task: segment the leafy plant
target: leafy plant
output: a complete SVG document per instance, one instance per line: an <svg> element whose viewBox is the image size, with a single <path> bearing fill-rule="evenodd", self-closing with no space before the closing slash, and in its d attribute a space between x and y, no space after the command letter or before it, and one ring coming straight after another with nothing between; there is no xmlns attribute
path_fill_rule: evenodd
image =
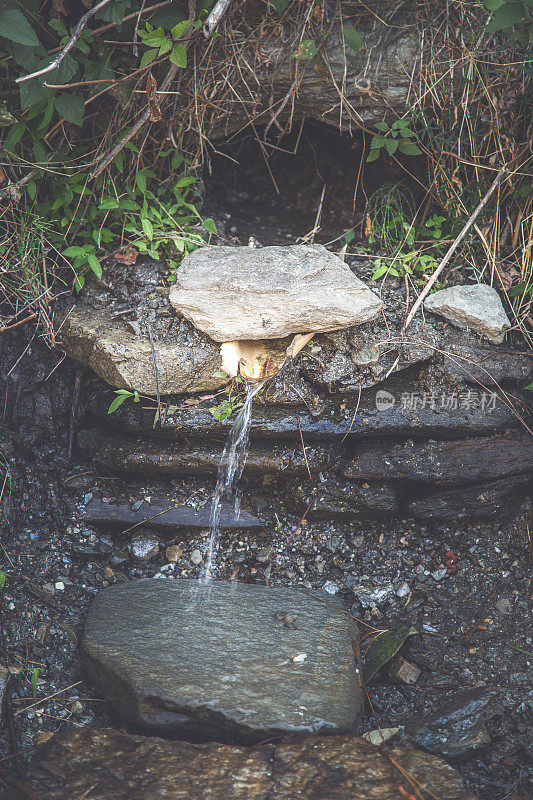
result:
<svg viewBox="0 0 533 800"><path fill-rule="evenodd" d="M525 50L530 49L533 45L533 0L483 0L485 6L492 14L486 26L487 32L492 33L504 32ZM531 74L531 67L526 70Z"/></svg>
<svg viewBox="0 0 533 800"><path fill-rule="evenodd" d="M433 216L425 222L421 234L436 240L442 239L442 226L445 221L445 217L433 214Z"/></svg>
<svg viewBox="0 0 533 800"><path fill-rule="evenodd" d="M141 395L135 390L131 391L124 389L120 389L115 391L116 396L113 400L110 405L107 413L110 414L116 411L124 402L130 398L134 401L132 402L139 403L141 399ZM151 399L150 397L145 399Z"/></svg>
<svg viewBox="0 0 533 800"><path fill-rule="evenodd" d="M239 391L243 381L241 377L237 375L225 389L228 396L221 401L217 406L213 406L209 408L210 413L217 422L222 422L229 418L237 409L243 407L243 401L242 396ZM224 371L220 370L213 374L221 377L225 376Z"/></svg>
<svg viewBox="0 0 533 800"><path fill-rule="evenodd" d="M417 135L410 129L411 120L407 118L404 118L394 121L391 126L385 122L378 123L374 126L380 133L373 136L370 145L370 152L367 158L368 163L375 160L379 157L381 150L385 149L390 156L394 155L397 151L407 155L420 155L423 151L411 140Z"/></svg>
<svg viewBox="0 0 533 800"><path fill-rule="evenodd" d="M7 574L4 566L0 566L0 589L1 591L4 587L7 579Z"/></svg>
<svg viewBox="0 0 533 800"><path fill-rule="evenodd" d="M367 242L371 245L377 244L386 253L392 253L405 242L408 247L413 247L415 232L412 222L414 215L414 204L411 192L402 184L395 182L387 182L377 189L369 198L366 209L366 213L370 221L371 229Z"/></svg>
<svg viewBox="0 0 533 800"><path fill-rule="evenodd" d="M385 275L391 275L397 277L401 277L406 274L414 276L418 279L414 283L420 281L425 283L438 265L437 259L431 254L424 254L417 250L413 250L405 253L399 251L393 258L379 258L374 261L374 265L375 269L372 276L372 280L377 280ZM441 284L437 281L432 291L441 288Z"/></svg>

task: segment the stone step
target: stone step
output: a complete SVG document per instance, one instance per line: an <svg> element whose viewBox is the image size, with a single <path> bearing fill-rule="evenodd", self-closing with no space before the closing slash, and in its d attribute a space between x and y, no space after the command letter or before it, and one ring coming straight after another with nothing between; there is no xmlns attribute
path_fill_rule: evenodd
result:
<svg viewBox="0 0 533 800"><path fill-rule="evenodd" d="M220 466L223 447L220 443L205 444L159 443L144 439L123 439L106 435L100 431L83 430L78 433L78 445L108 469L122 473L165 476L213 476L217 474ZM308 474L308 468L313 473L326 469L333 464L333 454L329 450L319 447L306 447L305 456L301 445L294 447L274 444L270 446L252 445L249 449L244 469L244 475L250 477L260 477L264 475L275 475L289 477L302 477Z"/></svg>
<svg viewBox="0 0 533 800"><path fill-rule="evenodd" d="M391 800L410 796L413 783L418 789L417 796L437 797L441 800L475 800L466 789L458 772L438 757L403 745L385 751L358 737L348 736L326 737L310 736L298 742L275 744L267 742L251 749L215 743L201 744L144 737L117 730L84 727L61 732L34 754L28 773L24 777L25 795L51 800L155 800L283 800L294 800L297 796L315 800ZM1 796L6 800L23 800L18 787Z"/></svg>
<svg viewBox="0 0 533 800"><path fill-rule="evenodd" d="M291 408L284 406L262 407L254 404L252 413L251 440L299 440L303 434L306 443L312 441L321 442L346 440L351 441L372 436L454 438L494 433L506 428L518 426L518 420L511 410L497 399L494 410L480 407L482 390L468 399L457 398L458 405L462 402L464 406L456 409L431 409L428 399L425 407L414 408L412 400L422 396L416 385L390 384L387 390L394 400L394 405L378 411L376 407L376 391L363 392L358 406L357 399L328 401L320 415L312 414L303 406ZM164 427L153 427L154 410L144 410L137 405L125 404L111 415L106 414L112 396L101 397L92 406L93 413L99 421L103 420L118 430L157 439L180 440L225 440L233 421L233 417L221 422L215 420L206 406L177 408L166 415Z"/></svg>
<svg viewBox="0 0 533 800"><path fill-rule="evenodd" d="M295 589L217 581L205 583L190 579L146 579L120 584L100 591L89 609L81 651L81 662L91 678L125 721L141 730L173 736L252 742L287 734L315 733L336 734L355 732L361 709L361 692L357 669L358 631L352 616L312 593Z"/></svg>
<svg viewBox="0 0 533 800"><path fill-rule="evenodd" d="M298 511L302 514L310 505L311 507L306 515L307 520L330 519L344 519L375 518L390 515L399 511L396 489L390 484L366 483L359 483L343 480L330 480L317 484L307 484L299 485L292 489L288 499L291 504L295 504Z"/></svg>
<svg viewBox="0 0 533 800"><path fill-rule="evenodd" d="M421 498L411 500L407 505L407 513L417 519L428 520L443 520L456 521L462 519L478 518L483 519L497 519L527 492L531 492L531 482L527 475L509 477L479 485L466 488L457 488L431 494Z"/></svg>
<svg viewBox="0 0 533 800"><path fill-rule="evenodd" d="M391 445L385 442L359 445L353 458L343 470L343 474L350 479L365 480L404 480L428 483L461 484L469 482L488 481L506 476L533 472L533 437L508 435L476 438L454 441L431 441L422 443L414 441Z"/></svg>
<svg viewBox="0 0 533 800"><path fill-rule="evenodd" d="M109 501L93 498L81 509L81 518L86 524L98 527L129 529L133 526L148 528L166 534L175 534L177 530L187 530L196 531L210 529L210 504L203 508L197 509L183 504L177 505L175 500L170 496L152 497L151 503L144 503L137 508L126 499ZM231 505L222 503L219 526L223 530L239 530L258 531L263 529L263 523L255 516L243 509L237 515Z"/></svg>

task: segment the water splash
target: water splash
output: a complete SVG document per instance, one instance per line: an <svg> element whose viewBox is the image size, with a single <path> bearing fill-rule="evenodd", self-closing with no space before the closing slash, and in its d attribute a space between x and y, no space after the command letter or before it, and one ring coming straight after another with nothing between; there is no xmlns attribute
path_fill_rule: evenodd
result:
<svg viewBox="0 0 533 800"><path fill-rule="evenodd" d="M246 383L246 396L244 404L237 415L230 431L221 457L216 486L211 507L210 522L210 536L207 555L206 564L201 576L201 581L207 581L212 578L214 562L218 551L220 539L220 517L223 498L235 503L235 510L238 515L240 507L240 496L236 489L236 485L240 479L247 458L253 398L262 388L266 381L257 384Z"/></svg>

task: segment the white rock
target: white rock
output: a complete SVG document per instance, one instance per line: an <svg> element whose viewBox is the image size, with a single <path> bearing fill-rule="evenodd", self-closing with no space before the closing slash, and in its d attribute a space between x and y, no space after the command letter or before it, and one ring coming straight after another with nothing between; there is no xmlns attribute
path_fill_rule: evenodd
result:
<svg viewBox="0 0 533 800"><path fill-rule="evenodd" d="M203 557L201 551L198 549L194 549L191 554L191 561L194 565L198 565L203 562Z"/></svg>
<svg viewBox="0 0 533 800"><path fill-rule="evenodd" d="M260 248L218 246L201 248L186 256L177 272L177 279L170 291L170 303L198 328L216 341L255 340L283 338L296 333L324 332L361 324L374 318L383 307L381 300L361 281L355 276L343 261L320 245L273 246Z"/></svg>
<svg viewBox="0 0 533 800"><path fill-rule="evenodd" d="M363 734L362 737L372 744L378 746L397 735L400 730L399 726L398 727L383 728L370 731Z"/></svg>
<svg viewBox="0 0 533 800"><path fill-rule="evenodd" d="M504 309L499 295L496 290L486 284L476 284L469 286L455 286L438 291L431 295L425 300L424 305L426 310L443 316L459 327L472 329L482 334L492 342L499 344L503 342L505 331L510 328L511 324Z"/></svg>

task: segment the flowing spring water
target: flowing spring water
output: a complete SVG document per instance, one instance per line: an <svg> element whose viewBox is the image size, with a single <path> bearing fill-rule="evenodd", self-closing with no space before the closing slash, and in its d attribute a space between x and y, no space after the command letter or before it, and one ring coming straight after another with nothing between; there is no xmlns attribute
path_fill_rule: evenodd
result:
<svg viewBox="0 0 533 800"><path fill-rule="evenodd" d="M236 491L236 486L241 476L247 458L253 398L261 389L266 381L256 384L246 383L246 396L244 404L237 415L230 431L221 457L216 486L211 507L210 522L210 536L205 569L202 571L201 580L206 581L212 578L213 567L220 541L220 530L219 526L222 500L226 498L230 501L234 501L236 512L240 503L240 497Z"/></svg>

